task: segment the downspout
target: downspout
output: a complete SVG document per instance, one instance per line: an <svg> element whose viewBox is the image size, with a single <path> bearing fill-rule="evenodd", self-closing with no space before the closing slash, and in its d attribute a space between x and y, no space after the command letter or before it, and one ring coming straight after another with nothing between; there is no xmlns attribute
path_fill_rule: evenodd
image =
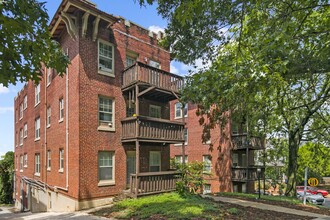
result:
<svg viewBox="0 0 330 220"><path fill-rule="evenodd" d="M44 165L45 163L44 170L45 176L44 185L44 189L46 189L47 175L47 73L47 67L45 67L45 98L45 124L44 129L45 133L44 142L44 152L45 160Z"/></svg>

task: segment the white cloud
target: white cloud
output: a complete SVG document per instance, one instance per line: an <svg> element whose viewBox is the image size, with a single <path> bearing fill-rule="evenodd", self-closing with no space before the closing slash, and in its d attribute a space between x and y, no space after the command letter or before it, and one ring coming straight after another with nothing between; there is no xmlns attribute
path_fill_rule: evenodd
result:
<svg viewBox="0 0 330 220"><path fill-rule="evenodd" d="M151 25L153 26L149 26L148 30L149 28L149 30L154 32L157 33L160 31L163 32L165 32L165 29L156 25Z"/></svg>
<svg viewBox="0 0 330 220"><path fill-rule="evenodd" d="M4 94L9 93L9 89L6 87L4 87L1 83L0 85L0 94Z"/></svg>
<svg viewBox="0 0 330 220"><path fill-rule="evenodd" d="M14 107L0 107L0 114L4 114L8 112L13 112L14 111Z"/></svg>
<svg viewBox="0 0 330 220"><path fill-rule="evenodd" d="M179 74L179 72L177 68L171 63L170 66L170 72L175 74Z"/></svg>

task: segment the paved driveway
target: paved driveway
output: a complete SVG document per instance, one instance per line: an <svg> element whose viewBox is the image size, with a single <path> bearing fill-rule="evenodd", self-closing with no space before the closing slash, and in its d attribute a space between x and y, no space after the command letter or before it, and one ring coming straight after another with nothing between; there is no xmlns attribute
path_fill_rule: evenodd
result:
<svg viewBox="0 0 330 220"><path fill-rule="evenodd" d="M53 212L33 213L29 212L19 213L21 212L16 213L12 212L14 208L10 207L0 207L0 220L30 220L35 220L62 219L72 219L93 220L108 219L106 218L99 217L91 215L90 215L84 212L73 212L69 213L59 212Z"/></svg>

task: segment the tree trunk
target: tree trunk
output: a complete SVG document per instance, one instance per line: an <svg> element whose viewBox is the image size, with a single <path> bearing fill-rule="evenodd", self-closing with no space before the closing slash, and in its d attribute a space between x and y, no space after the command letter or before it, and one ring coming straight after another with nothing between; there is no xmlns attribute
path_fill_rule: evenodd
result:
<svg viewBox="0 0 330 220"><path fill-rule="evenodd" d="M298 167L297 161L299 145L299 138L297 138L297 134L294 134L290 133L288 143L289 141L289 152L288 163L287 182L287 186L285 194L287 196L294 196L296 193L296 189L295 191L296 185L296 175Z"/></svg>

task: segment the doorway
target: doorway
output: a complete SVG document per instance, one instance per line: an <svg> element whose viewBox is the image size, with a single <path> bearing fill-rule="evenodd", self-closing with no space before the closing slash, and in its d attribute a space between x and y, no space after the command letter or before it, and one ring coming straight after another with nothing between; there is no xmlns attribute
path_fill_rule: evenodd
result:
<svg viewBox="0 0 330 220"><path fill-rule="evenodd" d="M127 186L129 186L130 182L130 174L135 174L136 172L136 151L128 151L126 152L127 158L127 162L126 167L127 167L126 171L127 175Z"/></svg>

